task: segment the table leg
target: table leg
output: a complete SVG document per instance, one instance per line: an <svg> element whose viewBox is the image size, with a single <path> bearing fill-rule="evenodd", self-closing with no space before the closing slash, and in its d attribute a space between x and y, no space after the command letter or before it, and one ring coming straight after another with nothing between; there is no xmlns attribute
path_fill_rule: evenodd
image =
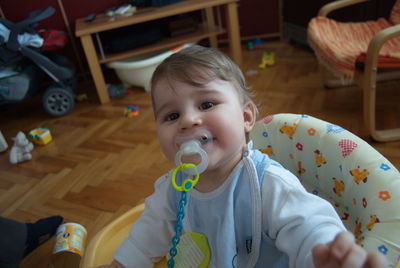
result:
<svg viewBox="0 0 400 268"><path fill-rule="evenodd" d="M89 66L93 81L94 81L98 96L101 104L106 103L110 101L105 82L104 78L95 48L93 42L91 35L85 35L81 36L81 40L82 44L86 57Z"/></svg>
<svg viewBox="0 0 400 268"><path fill-rule="evenodd" d="M227 4L226 9L227 7L226 22L227 27L230 48L231 58L239 65L243 64L242 63L242 57L241 44L239 28L238 23L238 18L236 2L232 2L234 3Z"/></svg>
<svg viewBox="0 0 400 268"><path fill-rule="evenodd" d="M205 9L207 22L208 27L215 27L215 20L213 11L213 7L210 7ZM217 38L216 36L213 36L209 38L210 44L211 47L216 48L218 47Z"/></svg>

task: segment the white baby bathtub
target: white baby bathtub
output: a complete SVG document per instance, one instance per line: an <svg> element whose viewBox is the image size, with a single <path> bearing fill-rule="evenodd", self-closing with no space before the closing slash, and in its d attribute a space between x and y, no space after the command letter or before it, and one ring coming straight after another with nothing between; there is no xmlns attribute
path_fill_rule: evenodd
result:
<svg viewBox="0 0 400 268"><path fill-rule="evenodd" d="M138 86L143 87L148 93L150 90L150 81L153 73L158 65L165 59L169 56L183 49L183 48L193 45L189 43L171 49L152 52L118 61L114 61L107 64L107 66L115 70L117 75L125 87L128 88L132 86Z"/></svg>

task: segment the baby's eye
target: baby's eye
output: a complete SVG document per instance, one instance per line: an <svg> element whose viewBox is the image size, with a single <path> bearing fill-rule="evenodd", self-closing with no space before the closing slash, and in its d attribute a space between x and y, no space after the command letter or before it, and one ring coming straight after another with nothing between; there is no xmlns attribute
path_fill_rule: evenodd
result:
<svg viewBox="0 0 400 268"><path fill-rule="evenodd" d="M167 121L171 121L175 120L179 118L179 114L177 113L172 113L168 115L167 115L165 119Z"/></svg>
<svg viewBox="0 0 400 268"><path fill-rule="evenodd" d="M212 102L206 101L208 102L204 102L200 105L200 109L202 110L206 110L211 108L216 105Z"/></svg>

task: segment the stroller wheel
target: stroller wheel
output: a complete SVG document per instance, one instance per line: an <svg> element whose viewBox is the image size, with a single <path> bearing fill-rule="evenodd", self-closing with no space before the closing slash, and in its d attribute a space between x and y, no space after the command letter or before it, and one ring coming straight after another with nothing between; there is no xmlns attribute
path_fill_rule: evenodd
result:
<svg viewBox="0 0 400 268"><path fill-rule="evenodd" d="M51 87L46 90L43 96L42 101L43 106L46 111L52 116L57 117L63 116L71 112L75 105L74 100L74 94L70 90L63 88L55 87Z"/></svg>

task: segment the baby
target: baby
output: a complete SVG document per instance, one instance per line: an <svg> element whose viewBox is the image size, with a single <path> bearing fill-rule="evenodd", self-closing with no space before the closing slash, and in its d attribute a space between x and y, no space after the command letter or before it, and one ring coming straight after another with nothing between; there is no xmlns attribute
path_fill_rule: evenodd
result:
<svg viewBox="0 0 400 268"><path fill-rule="evenodd" d="M180 251L174 259L172 238L177 232L189 237L189 242L180 242L183 246L198 238L201 242L200 267L305 267L386 267L386 261L377 253L367 253L355 243L353 235L347 231L332 206L324 200L306 191L294 175L264 154L252 149L252 142L246 138L256 122L257 108L246 85L244 77L238 66L224 54L216 49L194 45L170 56L159 65L151 80L151 92L159 142L166 157L173 162L182 144L190 140L197 140L208 157L208 166L193 189L186 192L185 197L170 184L173 172L169 172L157 180L154 193L146 199L144 214L134 223L129 235L114 255L113 267L151 267L170 252L168 268L178 264ZM178 171L177 184L181 184L186 178Z"/></svg>

